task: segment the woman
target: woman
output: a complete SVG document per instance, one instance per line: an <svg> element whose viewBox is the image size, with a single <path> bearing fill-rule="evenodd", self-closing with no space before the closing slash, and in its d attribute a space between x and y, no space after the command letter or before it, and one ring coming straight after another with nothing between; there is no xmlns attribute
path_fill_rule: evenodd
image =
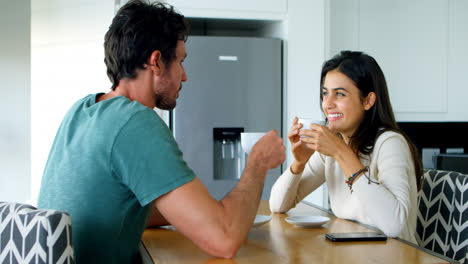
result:
<svg viewBox="0 0 468 264"><path fill-rule="evenodd" d="M321 94L320 99L322 110L326 118L327 127L315 124L303 129L296 116L288 136L295 160L274 185L271 192L270 205L272 212L285 212L292 208L306 196L326 181L329 193L331 209L337 217L355 220L378 228L388 236L401 238L416 243L415 234L417 211L417 193L422 184L422 167L418 151L404 133L398 129L391 106L386 83L383 73L375 60L362 52L343 51L323 64L320 83Z"/></svg>

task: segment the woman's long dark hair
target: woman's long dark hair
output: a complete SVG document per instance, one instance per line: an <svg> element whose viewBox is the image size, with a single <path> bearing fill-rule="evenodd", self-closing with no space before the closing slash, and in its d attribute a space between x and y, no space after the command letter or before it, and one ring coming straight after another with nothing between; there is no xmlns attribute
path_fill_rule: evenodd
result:
<svg viewBox="0 0 468 264"><path fill-rule="evenodd" d="M370 92L374 92L376 96L375 104L370 109L366 111L363 119L357 129L351 137L349 145L356 154L363 154L368 155L373 151L375 142L380 135L386 131L393 131L402 135L406 140L411 152L415 170L417 189L421 190L423 179L423 169L419 151L404 132L400 130L396 122L390 101L386 81L383 72L374 58L362 52L354 51L342 51L323 64L320 82L320 100L321 106L323 100L322 89L326 75L329 71L336 70L344 74L354 82L360 91L360 97L362 102Z"/></svg>

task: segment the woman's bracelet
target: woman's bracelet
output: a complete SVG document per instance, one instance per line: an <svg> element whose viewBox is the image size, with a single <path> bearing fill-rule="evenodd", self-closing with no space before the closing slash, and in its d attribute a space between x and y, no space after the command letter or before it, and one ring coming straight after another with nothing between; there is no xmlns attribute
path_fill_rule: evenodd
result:
<svg viewBox="0 0 468 264"><path fill-rule="evenodd" d="M352 176L348 177L348 178L345 182L348 186L350 190L351 194L353 192L352 185L354 181L360 174L364 172L364 173L368 171L370 169L367 166L357 171L356 173L352 174ZM369 180L371 179L369 178L368 178Z"/></svg>
<svg viewBox="0 0 468 264"><path fill-rule="evenodd" d="M373 183L378 185L381 183L371 180L371 179L368 172L370 171L368 169L364 174L364 175L368 180L368 184L369 184Z"/></svg>

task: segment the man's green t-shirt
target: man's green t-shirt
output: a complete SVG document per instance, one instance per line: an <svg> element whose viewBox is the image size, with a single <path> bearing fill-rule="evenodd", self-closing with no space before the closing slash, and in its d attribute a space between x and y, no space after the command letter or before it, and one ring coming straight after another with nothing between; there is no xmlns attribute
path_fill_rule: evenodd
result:
<svg viewBox="0 0 468 264"><path fill-rule="evenodd" d="M138 255L138 247L143 232L149 218L153 201L160 196L190 181L196 176L183 160L181 152L168 127L155 112L136 101L131 101L123 95L96 103L97 93L81 99L69 110L61 124L52 147L43 175L38 203L38 207L65 211L70 214L72 222L72 236L76 263L131 263Z"/></svg>

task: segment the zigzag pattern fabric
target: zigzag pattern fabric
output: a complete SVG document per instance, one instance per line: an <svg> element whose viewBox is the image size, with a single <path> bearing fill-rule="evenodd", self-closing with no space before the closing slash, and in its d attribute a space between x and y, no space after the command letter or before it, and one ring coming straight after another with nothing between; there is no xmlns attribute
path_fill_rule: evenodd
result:
<svg viewBox="0 0 468 264"><path fill-rule="evenodd" d="M468 175L461 174L457 172L442 171L434 170L425 170L424 176L425 182L422 189L418 195L418 199L419 209L417 219L416 239L421 246L463 263L468 263Z"/></svg>
<svg viewBox="0 0 468 264"><path fill-rule="evenodd" d="M70 216L65 212L50 210L40 210L30 205L16 203L0 202L0 264L13 263L65 263L69 264L74 263L74 254L72 245L71 220Z"/></svg>

